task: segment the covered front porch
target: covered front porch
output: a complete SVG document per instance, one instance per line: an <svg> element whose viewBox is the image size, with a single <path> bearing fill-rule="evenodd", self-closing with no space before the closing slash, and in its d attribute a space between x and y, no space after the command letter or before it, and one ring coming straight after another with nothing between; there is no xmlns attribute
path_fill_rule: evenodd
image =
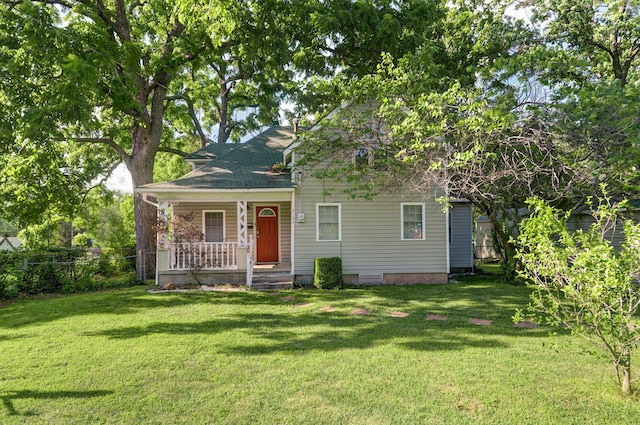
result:
<svg viewBox="0 0 640 425"><path fill-rule="evenodd" d="M158 204L159 222L170 223L158 233L157 270L157 283L161 288L171 284L178 286L197 284L208 285L228 284L253 286L255 270L262 277L275 273L281 281L283 276L292 276L292 192L276 197L233 201L225 199L213 200L166 201Z"/></svg>

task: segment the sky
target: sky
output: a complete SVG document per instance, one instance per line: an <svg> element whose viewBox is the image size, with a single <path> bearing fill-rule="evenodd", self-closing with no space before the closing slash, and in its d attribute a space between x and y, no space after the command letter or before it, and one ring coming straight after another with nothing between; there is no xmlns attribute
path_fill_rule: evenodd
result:
<svg viewBox="0 0 640 425"><path fill-rule="evenodd" d="M107 188L113 190L117 190L123 193L132 193L132 182L130 174L124 164L120 164L112 174L106 183Z"/></svg>

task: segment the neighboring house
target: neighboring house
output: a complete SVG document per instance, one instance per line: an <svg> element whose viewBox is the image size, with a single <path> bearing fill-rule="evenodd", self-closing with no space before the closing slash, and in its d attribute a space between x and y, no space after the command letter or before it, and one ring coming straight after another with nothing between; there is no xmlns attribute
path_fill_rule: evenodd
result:
<svg viewBox="0 0 640 425"><path fill-rule="evenodd" d="M345 281L352 284L384 284L445 283L452 269L472 270L473 262L471 205L463 200L453 200L448 215L436 198L444 193L439 188L427 193L406 193L398 191L378 195L374 201L352 198L335 189L330 196L326 189L339 187L335 182L314 178L310 169L296 168L296 147L302 139L297 140L293 127L275 126L241 144L211 145L186 157L193 167L193 171L174 181L144 185L136 189L146 201L158 206L159 216L184 216L204 235L202 242L171 243L168 233L158 232L157 283L162 287L172 283L178 285L191 283L193 274L203 283L254 283L264 269L280 273L275 279L307 284L312 282L315 258L338 256L342 258Z"/></svg>
<svg viewBox="0 0 640 425"><path fill-rule="evenodd" d="M475 258L481 261L491 261L496 260L498 256L494 247L493 236L493 226L487 216L483 215L475 219ZM588 206L584 206L572 212L567 221L567 228L571 231L575 231L579 230L586 231L596 222L592 211ZM605 236L611 242L614 247L620 247L625 239L623 229L624 225L622 221L615 223ZM631 211L631 216L636 221L640 220L640 216L637 211L640 211L640 201L635 200L629 202ZM530 215L530 211L526 208L521 208L517 210L518 220L524 220ZM509 221L511 227L515 226L513 221ZM517 230L511 232L518 234Z"/></svg>
<svg viewBox="0 0 640 425"><path fill-rule="evenodd" d="M17 237L13 237L6 235L2 235L0 238L0 251L14 251L18 249L22 244L22 240Z"/></svg>
<svg viewBox="0 0 640 425"><path fill-rule="evenodd" d="M483 215L475 219L475 258L481 261L492 261L497 258L493 243L492 231L493 227L487 216Z"/></svg>

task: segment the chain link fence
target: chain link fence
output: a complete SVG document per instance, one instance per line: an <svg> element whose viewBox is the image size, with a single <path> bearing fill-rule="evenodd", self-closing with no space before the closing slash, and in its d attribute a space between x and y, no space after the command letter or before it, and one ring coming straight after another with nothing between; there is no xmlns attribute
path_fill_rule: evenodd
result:
<svg viewBox="0 0 640 425"><path fill-rule="evenodd" d="M138 255L136 257L136 263L137 277L140 281L144 282L148 280L155 280L156 276L156 252L148 252L138 251Z"/></svg>
<svg viewBox="0 0 640 425"><path fill-rule="evenodd" d="M77 248L54 248L49 250L29 251L24 250L10 251L0 251L0 298L12 298L21 293L29 295L44 293L68 293L133 285L155 279L155 252L146 252L136 255L135 249L127 248L115 250L108 250Z"/></svg>

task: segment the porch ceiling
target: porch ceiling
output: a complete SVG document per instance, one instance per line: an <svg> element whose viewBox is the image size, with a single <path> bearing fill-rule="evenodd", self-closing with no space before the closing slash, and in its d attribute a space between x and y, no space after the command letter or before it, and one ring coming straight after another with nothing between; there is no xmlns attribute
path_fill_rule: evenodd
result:
<svg viewBox="0 0 640 425"><path fill-rule="evenodd" d="M291 201L294 188L275 190L261 190L257 189L241 190L196 190L176 192L177 191L157 192L146 192L155 197L160 202L168 202L174 204L180 202L232 202L239 201L262 202L284 202Z"/></svg>

